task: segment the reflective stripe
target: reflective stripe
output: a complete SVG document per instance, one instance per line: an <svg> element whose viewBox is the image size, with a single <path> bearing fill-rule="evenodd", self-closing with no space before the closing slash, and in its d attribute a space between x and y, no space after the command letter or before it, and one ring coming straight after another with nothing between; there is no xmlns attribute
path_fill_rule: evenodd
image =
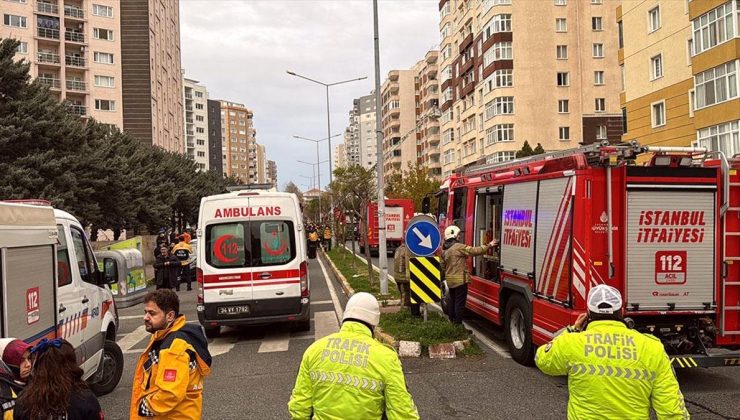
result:
<svg viewBox="0 0 740 420"><path fill-rule="evenodd" d="M383 394L385 384L383 381L367 378L360 376L336 372L312 371L308 373L313 382L324 382L332 384L350 386L359 389L372 391Z"/></svg>
<svg viewBox="0 0 740 420"><path fill-rule="evenodd" d="M653 381L656 376L656 372L643 369L636 369L624 367L616 367L599 365L574 363L570 365L569 374L575 376L580 375L603 376L607 376L619 378Z"/></svg>

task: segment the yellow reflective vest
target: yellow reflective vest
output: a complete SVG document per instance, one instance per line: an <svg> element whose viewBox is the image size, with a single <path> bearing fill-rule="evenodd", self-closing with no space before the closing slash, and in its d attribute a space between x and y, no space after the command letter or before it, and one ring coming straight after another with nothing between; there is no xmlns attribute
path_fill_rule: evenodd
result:
<svg viewBox="0 0 740 420"><path fill-rule="evenodd" d="M662 344L656 337L628 329L623 322L616 321L592 321L584 331L577 333L565 332L537 350L535 361L540 370L549 375L568 375L569 398L568 407L568 419L649 419L650 406L654 409L658 419L689 419L689 414L669 359Z"/></svg>
<svg viewBox="0 0 740 420"><path fill-rule="evenodd" d="M339 332L325 337L313 343L304 353L294 388L288 406L291 419L315 419L319 420L338 419L381 419L384 413L389 420L411 420L419 418L417 410L407 389L400 361L395 351L373 339L370 330L363 324L352 321L345 321Z"/></svg>

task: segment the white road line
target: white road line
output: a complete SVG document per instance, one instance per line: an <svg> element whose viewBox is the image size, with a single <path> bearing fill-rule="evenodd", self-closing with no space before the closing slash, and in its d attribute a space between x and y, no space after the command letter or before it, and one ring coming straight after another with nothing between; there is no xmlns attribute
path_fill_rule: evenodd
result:
<svg viewBox="0 0 740 420"><path fill-rule="evenodd" d="M146 330L144 325L141 325L132 332L128 334L117 342L122 351L125 352L149 336L149 334Z"/></svg>
<svg viewBox="0 0 740 420"><path fill-rule="evenodd" d="M327 272L325 267L320 258L316 258L319 264L321 269L326 283L330 293L331 299L332 300L337 318L337 322L343 318L343 310L339 302L335 289Z"/></svg>
<svg viewBox="0 0 740 420"><path fill-rule="evenodd" d="M135 315L123 316L119 316L119 320L126 320L135 319L139 319L143 320L144 316L143 314L139 315Z"/></svg>
<svg viewBox="0 0 740 420"><path fill-rule="evenodd" d="M124 351L123 350L123 354L139 354L143 353L146 349L147 348L142 348L140 349L132 349Z"/></svg>
<svg viewBox="0 0 740 420"><path fill-rule="evenodd" d="M289 348L290 336L290 332L277 332L268 334L263 340L258 350L258 353L278 352L287 351Z"/></svg>
<svg viewBox="0 0 740 420"><path fill-rule="evenodd" d="M338 331L339 327L335 313L331 311L324 311L315 313L314 318L314 324L315 340L319 340L321 338Z"/></svg>
<svg viewBox="0 0 740 420"><path fill-rule="evenodd" d="M211 356L215 356L227 353L232 350L236 343L232 338L226 338L218 337L208 344L208 349L211 355Z"/></svg>
<svg viewBox="0 0 740 420"><path fill-rule="evenodd" d="M324 304L333 303L333 301L331 300L323 300L321 301L311 301L311 304L320 305L320 304Z"/></svg>

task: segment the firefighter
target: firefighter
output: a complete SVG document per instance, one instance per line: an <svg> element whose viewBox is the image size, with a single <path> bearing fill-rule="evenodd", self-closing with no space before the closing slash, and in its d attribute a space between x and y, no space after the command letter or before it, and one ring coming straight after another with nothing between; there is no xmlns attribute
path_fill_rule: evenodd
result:
<svg viewBox="0 0 740 420"><path fill-rule="evenodd" d="M591 289L587 298L588 314L581 314L573 326L563 329L551 342L537 350L535 361L540 370L549 375L568 375L569 396L568 419L589 418L595 413L601 418L649 419L651 405L658 419L688 419L689 415L670 361L660 340L653 336L628 329L623 320L622 297L618 290L610 286L601 284Z"/></svg>
<svg viewBox="0 0 740 420"><path fill-rule="evenodd" d="M347 303L340 332L318 339L304 353L294 388L288 406L291 419L372 419L407 420L420 419L417 410L407 389L400 361L395 351L373 339L373 332L379 321L380 316L379 305L375 297L367 292L354 293Z"/></svg>
<svg viewBox="0 0 740 420"><path fill-rule="evenodd" d="M412 315L417 317L420 316L420 305L417 303L412 305L410 298L410 286L408 274L410 253L402 239L401 245L396 250L394 256L394 278L399 290L402 305L409 307Z"/></svg>
<svg viewBox="0 0 740 420"><path fill-rule="evenodd" d="M451 322L461 325L467 294L468 284L470 280L470 276L468 270L468 257L486 254L490 248L497 246L498 242L494 239L489 243L478 247L466 246L465 244L458 242L458 237L461 231L459 227L453 225L446 228L444 232L445 241L443 245L443 251L441 259L441 270L444 275L445 280L449 289L449 295L448 316Z"/></svg>
<svg viewBox="0 0 740 420"><path fill-rule="evenodd" d="M324 247L326 251L331 251L331 247L332 233L330 226L327 225L324 229L323 231L323 235Z"/></svg>

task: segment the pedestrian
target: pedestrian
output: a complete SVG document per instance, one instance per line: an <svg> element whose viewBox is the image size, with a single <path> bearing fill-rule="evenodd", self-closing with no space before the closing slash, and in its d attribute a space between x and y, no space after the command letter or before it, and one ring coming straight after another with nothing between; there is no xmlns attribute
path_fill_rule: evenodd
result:
<svg viewBox="0 0 740 420"><path fill-rule="evenodd" d="M652 335L628 329L623 320L623 302L620 292L611 286L601 284L590 289L587 300L588 313L580 314L573 326L562 329L552 341L537 350L535 361L539 369L546 374L556 376L568 376L569 399L567 413L569 419L596 418L631 419L649 419L651 406L659 419L688 419L689 415L670 361L660 340Z"/></svg>
<svg viewBox="0 0 740 420"><path fill-rule="evenodd" d="M104 413L97 399L82 378L84 371L79 367L73 346L64 339L57 338L52 340L44 339L30 350L32 366L29 383L17 399L14 411L14 420L27 420L52 419L77 420L104 419Z"/></svg>
<svg viewBox="0 0 740 420"><path fill-rule="evenodd" d="M331 227L327 225L324 229L323 234L324 247L327 252L331 251L332 233Z"/></svg>
<svg viewBox="0 0 740 420"><path fill-rule="evenodd" d="M0 415L3 420L13 420L13 416L14 408L18 394L22 391L23 386L14 379L14 375L9 366L0 360Z"/></svg>
<svg viewBox="0 0 740 420"><path fill-rule="evenodd" d="M494 239L490 243L477 247L467 246L458 240L461 229L453 225L446 228L444 232L445 241L443 245L443 251L441 259L441 269L449 290L448 316L451 322L458 324L462 324L462 319L464 311L467 294L468 284L470 280L470 275L468 269L468 257L482 255L487 253L489 249L497 246L498 242Z"/></svg>
<svg viewBox="0 0 740 420"><path fill-rule="evenodd" d="M146 349L141 355L135 369L131 398L130 419L150 418L175 420L200 419L202 414L203 379L210 374L210 368L212 359L207 347L208 343L200 325L187 323L185 316L179 312L180 304L178 296L174 291L163 289L148 293L144 299L144 324L147 332L152 334Z"/></svg>
<svg viewBox="0 0 740 420"><path fill-rule="evenodd" d="M31 360L30 351L32 346L22 340L14 338L4 338L0 340L0 356L2 356L2 360L10 370L14 381L21 387L27 383L31 370Z"/></svg>
<svg viewBox="0 0 740 420"><path fill-rule="evenodd" d="M180 262L180 269L175 283L175 287L178 292L180 289L180 283L183 281L187 282L187 289L188 291L192 290L192 277L190 267L190 259L193 252L192 247L189 243L189 234L186 238L185 234L179 236L179 242L173 247L172 252Z"/></svg>
<svg viewBox="0 0 740 420"><path fill-rule="evenodd" d="M180 260L175 256L170 254L168 247L162 247L160 250L160 254L157 258L153 266L155 270L155 280L157 289L170 289L175 288L181 264Z"/></svg>
<svg viewBox="0 0 740 420"><path fill-rule="evenodd" d="M347 303L340 331L317 340L304 353L294 388L288 406L291 419L368 419L411 420L420 418L407 388L401 364L396 352L373 338L374 329L378 324L380 316L379 305L375 297L368 292L354 293Z"/></svg>
<svg viewBox="0 0 740 420"><path fill-rule="evenodd" d="M410 294L410 280L408 275L410 258L410 254L403 239L402 242L396 250L394 254L394 278L399 291L402 305L408 307L412 315L418 317L420 316L420 303L411 303Z"/></svg>
<svg viewBox="0 0 740 420"><path fill-rule="evenodd" d="M308 257L312 259L316 258L317 248L318 248L319 238L318 233L314 227L312 226L308 236Z"/></svg>

